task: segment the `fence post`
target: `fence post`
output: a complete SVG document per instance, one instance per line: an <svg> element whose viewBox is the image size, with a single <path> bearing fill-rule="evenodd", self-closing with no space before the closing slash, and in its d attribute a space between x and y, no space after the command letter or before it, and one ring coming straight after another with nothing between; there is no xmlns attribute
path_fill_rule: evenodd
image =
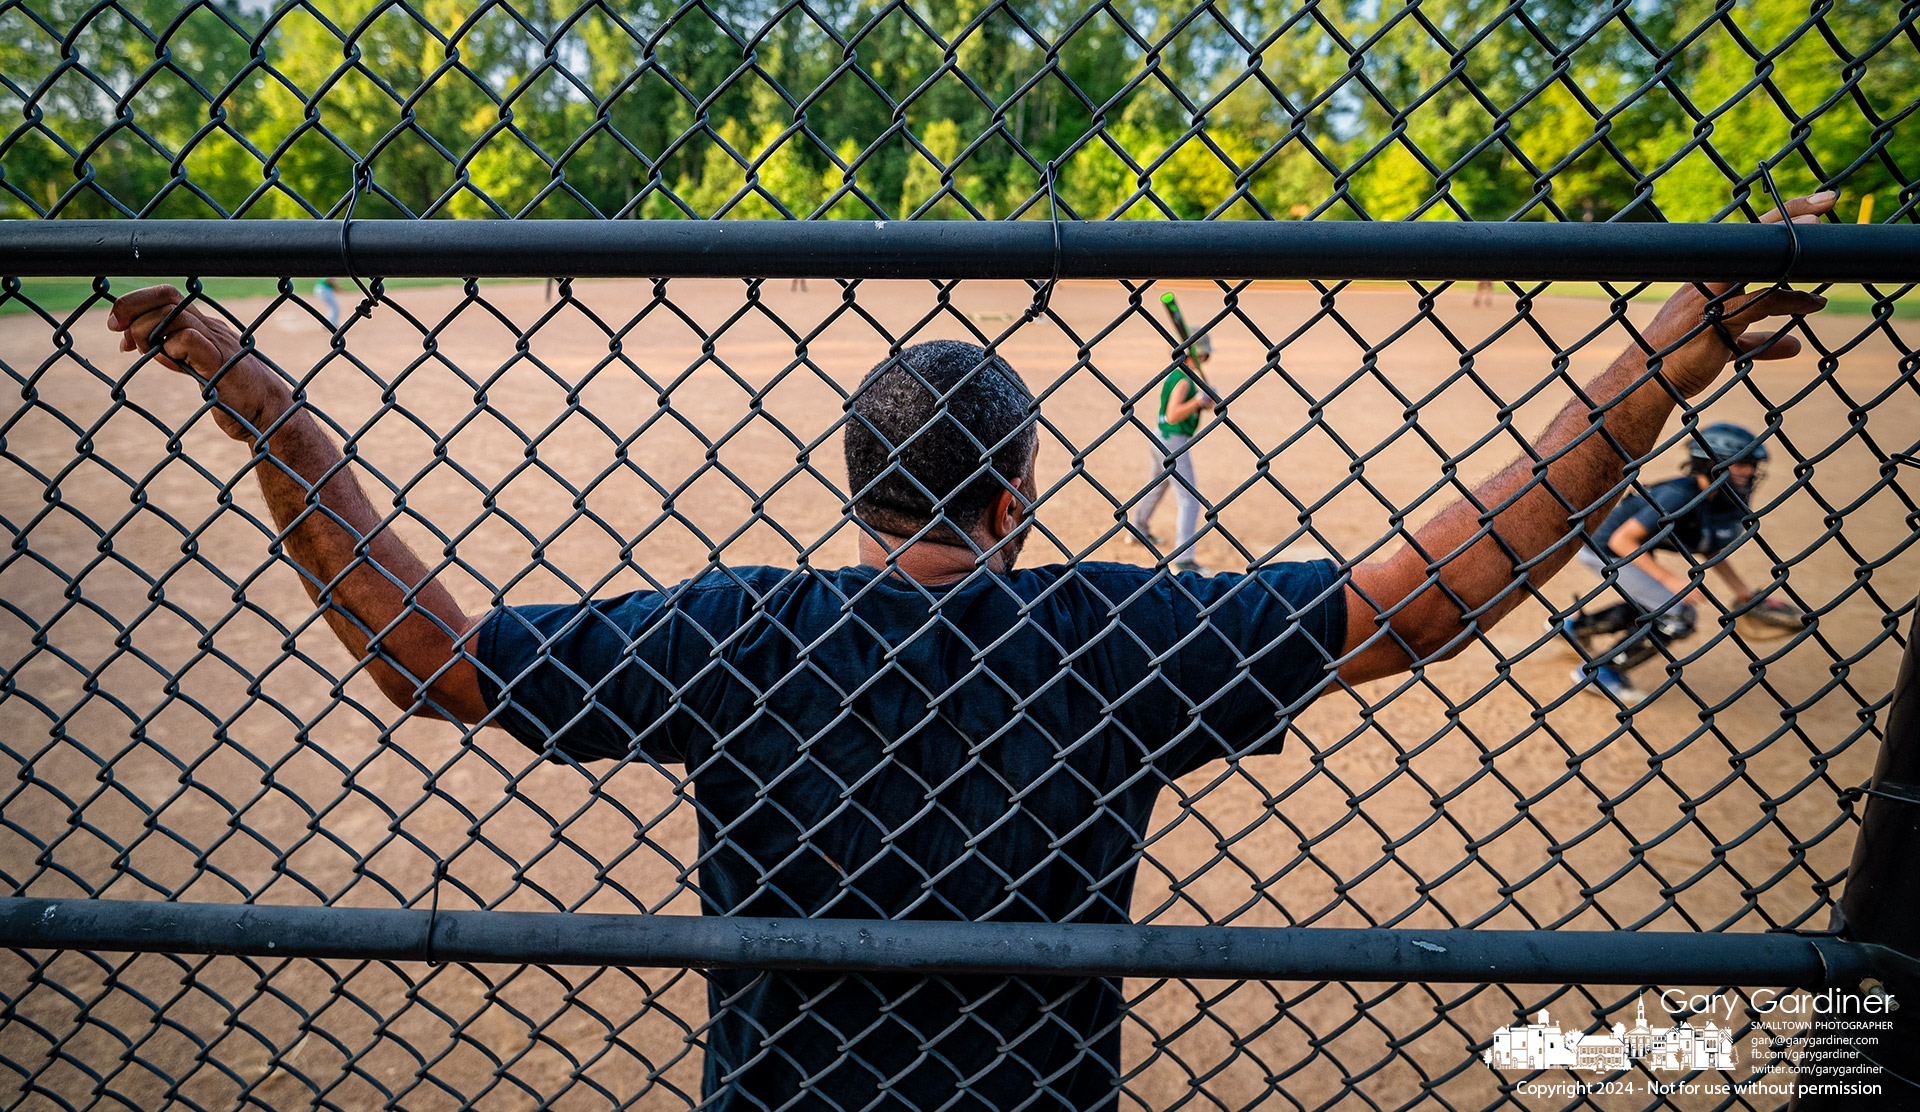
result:
<svg viewBox="0 0 1920 1112"><path fill-rule="evenodd" d="M1889 709L1883 743L1863 807L1862 820L1839 909L1839 923L1844 939L1879 943L1911 956L1920 954L1920 883L1916 883L1915 863L1920 861L1920 675L1920 603L1919 599ZM1817 1076L1801 1075L1800 1083L1880 1084L1882 1098L1894 1098L1889 1107L1907 1107L1920 1100L1920 1089L1914 1086L1915 1062L1920 1056L1920 992L1906 984L1907 993L1895 989L1891 1031L1873 1033L1874 1044L1822 1048L1842 1050L1842 1055L1821 1060L1834 1068ZM1790 1107L1797 1112L1859 1107L1863 1098L1841 1092L1805 1092L1798 1085ZM1845 1019L1817 1017L1809 1032L1812 1036L1846 1037ZM1881 1067L1893 1065L1897 1075Z"/></svg>

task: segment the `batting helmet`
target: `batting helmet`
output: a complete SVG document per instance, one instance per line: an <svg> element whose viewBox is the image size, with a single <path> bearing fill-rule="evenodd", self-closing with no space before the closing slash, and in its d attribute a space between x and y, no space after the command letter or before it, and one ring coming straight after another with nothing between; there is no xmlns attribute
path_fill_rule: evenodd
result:
<svg viewBox="0 0 1920 1112"><path fill-rule="evenodd" d="M1764 463L1768 458L1767 449L1752 432L1739 425L1724 422L1710 425L1693 438L1689 446L1689 458L1695 470L1704 472L1715 466L1724 466L1738 462Z"/></svg>

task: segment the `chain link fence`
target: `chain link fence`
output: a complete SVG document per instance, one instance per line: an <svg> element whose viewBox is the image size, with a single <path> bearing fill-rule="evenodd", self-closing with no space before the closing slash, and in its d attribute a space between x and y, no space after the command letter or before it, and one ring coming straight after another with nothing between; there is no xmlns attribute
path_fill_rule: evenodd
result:
<svg viewBox="0 0 1920 1112"><path fill-rule="evenodd" d="M0 298L0 362L15 400L0 427L0 762L0 884L11 897L344 909L1039 920L1174 927L1459 929L1822 935L1837 904L1920 582L1912 460L1919 370L1908 285L1835 285L1793 359L1746 362L1680 411L1624 493L1654 499L1717 422L1757 433L1768 467L1724 547L1662 558L1698 590L1692 631L1661 628L1656 606L1578 649L1558 623L1620 602L1622 562L1569 567L1452 658L1364 684L1324 671L1253 740L1178 767L1145 760L1114 789L1081 768L1096 740L1043 734L1061 771L997 784L999 725L1044 722L1036 699L1077 697L1079 655L1130 632L1115 606L1089 615L1054 676L997 676L992 646L969 646L964 683L1019 697L941 764L893 736L873 769L835 767L822 746L896 682L789 702L780 689L822 683L804 645L793 673L690 723L707 672L663 684L705 759L638 744L609 762L560 759L387 702L369 656L343 650L252 477L252 447L217 435L213 395L118 347L103 310L158 266L137 252L154 218L356 218L277 231L181 287L267 359L343 449L378 515L471 613L660 591L677 608L718 576L747 586L742 631L785 637L776 587L862 559L841 446L866 371L920 342L960 338L1005 358L1033 388L1034 520L1020 565L1179 591L1186 559L1217 581L1302 560L1332 560L1338 578L1502 466L1647 323L1670 286L1596 281L1467 283L1145 278L1062 280L1062 228L998 222L1006 252L1051 237L1051 275L874 280L798 247L764 278L684 278L689 263L524 250L516 279L433 279L438 267L369 265L389 220L433 217L970 219L1746 221L1768 207L1766 172L1789 194L1840 185L1846 221L1914 222L1915 5L1509 6L1427 0L1405 6L827 5L0 3L0 187L15 218L134 218L127 262L66 281L13 258ZM1564 1072L1488 1067L1496 1030L1548 1011L1569 1032L1627 1021L1661 989L1625 963L1616 981L1539 985L1188 975L1081 978L1024 973L854 971L857 963L722 970L561 960L533 930L499 960L18 948L0 957L0 1069L8 1107L703 1107L767 1095L710 1070L722 1041L746 1073L792 1067L777 1107L899 1107L937 1089L962 1103L1019 1089L1033 1108L1072 1103L1070 1078L1009 1073L1046 1059L1113 1075L1121 1108L1592 1106L1590 1097L1527 1090ZM1214 414L1194 431L1163 507L1162 394L1185 349L1162 295L1206 343ZM895 838L963 817L957 798L999 798L1009 826L969 830L943 871L896 878L876 912L871 871ZM1751 984L1702 982L1748 1077L1792 1054L1772 1045ZM1777 1092L1651 1093L1647 1084L1721 1076L1643 1059L1592 1079L1639 1082L1642 1106L1774 1108ZM1192 733L1255 664L1180 675ZM862 860L831 854L830 827L861 807L884 838ZM1639 644L1634 694L1595 685L1590 661ZM726 749L771 718L793 748L771 764ZM996 859L994 833L1027 822L1052 849L1033 860ZM1045 869L1083 898L1062 913L1019 903ZM1399 257L1377 275L1484 270L1457 245L1439 261ZM792 1000L793 1029L737 1031L767 995ZM755 648L722 634L692 654L729 673ZM761 874L746 896L702 879L731 860ZM906 693L928 723L958 721L947 691ZM950 622L932 596L894 661ZM1764 599L1808 616L1795 633L1756 620ZM718 808L729 776L763 801L742 815ZM829 1068L811 1073L792 1047L827 1038ZM340 266L323 286L307 264L338 238ZM1199 503L1191 545L1175 538L1186 499ZM809 792L824 804L818 824L787 809ZM1110 860L1075 850L1108 825Z"/></svg>

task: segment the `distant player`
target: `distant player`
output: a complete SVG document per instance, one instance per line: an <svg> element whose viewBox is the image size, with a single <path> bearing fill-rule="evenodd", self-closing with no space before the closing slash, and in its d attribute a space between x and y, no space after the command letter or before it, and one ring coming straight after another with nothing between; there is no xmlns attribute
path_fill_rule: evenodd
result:
<svg viewBox="0 0 1920 1112"><path fill-rule="evenodd" d="M330 326L337 331L339 327L341 315L341 308L336 289L331 279L327 277L322 277L317 280L313 290L314 294L326 308Z"/></svg>
<svg viewBox="0 0 1920 1112"><path fill-rule="evenodd" d="M1178 363L1161 382L1157 445L1154 453L1151 486L1134 508L1132 538L1167 552L1166 543L1149 531L1150 519L1169 487L1174 490L1177 518L1172 567L1177 572L1201 570L1193 546L1201 506L1192 454L1187 449L1198 430L1202 413L1215 410L1216 400L1205 387L1204 364L1210 359L1211 343L1204 335L1182 344L1174 353ZM1185 322L1171 293L1162 298L1173 317L1177 333L1183 341L1189 340Z"/></svg>
<svg viewBox="0 0 1920 1112"><path fill-rule="evenodd" d="M1768 451L1750 431L1732 423L1717 423L1703 430L1690 446L1688 473L1624 498L1604 520L1578 555L1579 562L1603 577L1610 576L1625 601L1596 612L1578 611L1558 627L1588 660L1573 671L1574 682L1594 694L1607 694L1627 705L1644 701L1646 694L1634 686L1627 672L1694 631L1700 593L1681 568L1665 566L1655 554L1663 549L1705 559L1721 556L1741 538L1747 528L1753 491L1762 477ZM1724 558L1713 566L1732 594L1735 606L1748 602L1753 591ZM1755 615L1776 625L1801 622L1798 612L1782 603L1767 603ZM1595 648L1599 638L1621 635L1605 648Z"/></svg>

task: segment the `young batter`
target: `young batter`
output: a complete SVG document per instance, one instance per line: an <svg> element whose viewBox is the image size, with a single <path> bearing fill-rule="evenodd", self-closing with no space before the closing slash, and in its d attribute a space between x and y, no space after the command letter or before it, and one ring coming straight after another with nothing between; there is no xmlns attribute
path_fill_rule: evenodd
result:
<svg viewBox="0 0 1920 1112"><path fill-rule="evenodd" d="M1169 487L1174 490L1177 514L1172 567L1177 571L1201 570L1192 548L1201 509L1194 466L1188 447L1197 432L1203 411L1212 412L1217 402L1204 386L1202 366L1210 357L1210 347L1203 340L1185 349L1180 364L1162 381L1158 422L1158 445L1154 457L1152 486L1136 505L1132 520L1137 535L1156 548L1166 548L1163 542L1149 531L1149 520Z"/></svg>

